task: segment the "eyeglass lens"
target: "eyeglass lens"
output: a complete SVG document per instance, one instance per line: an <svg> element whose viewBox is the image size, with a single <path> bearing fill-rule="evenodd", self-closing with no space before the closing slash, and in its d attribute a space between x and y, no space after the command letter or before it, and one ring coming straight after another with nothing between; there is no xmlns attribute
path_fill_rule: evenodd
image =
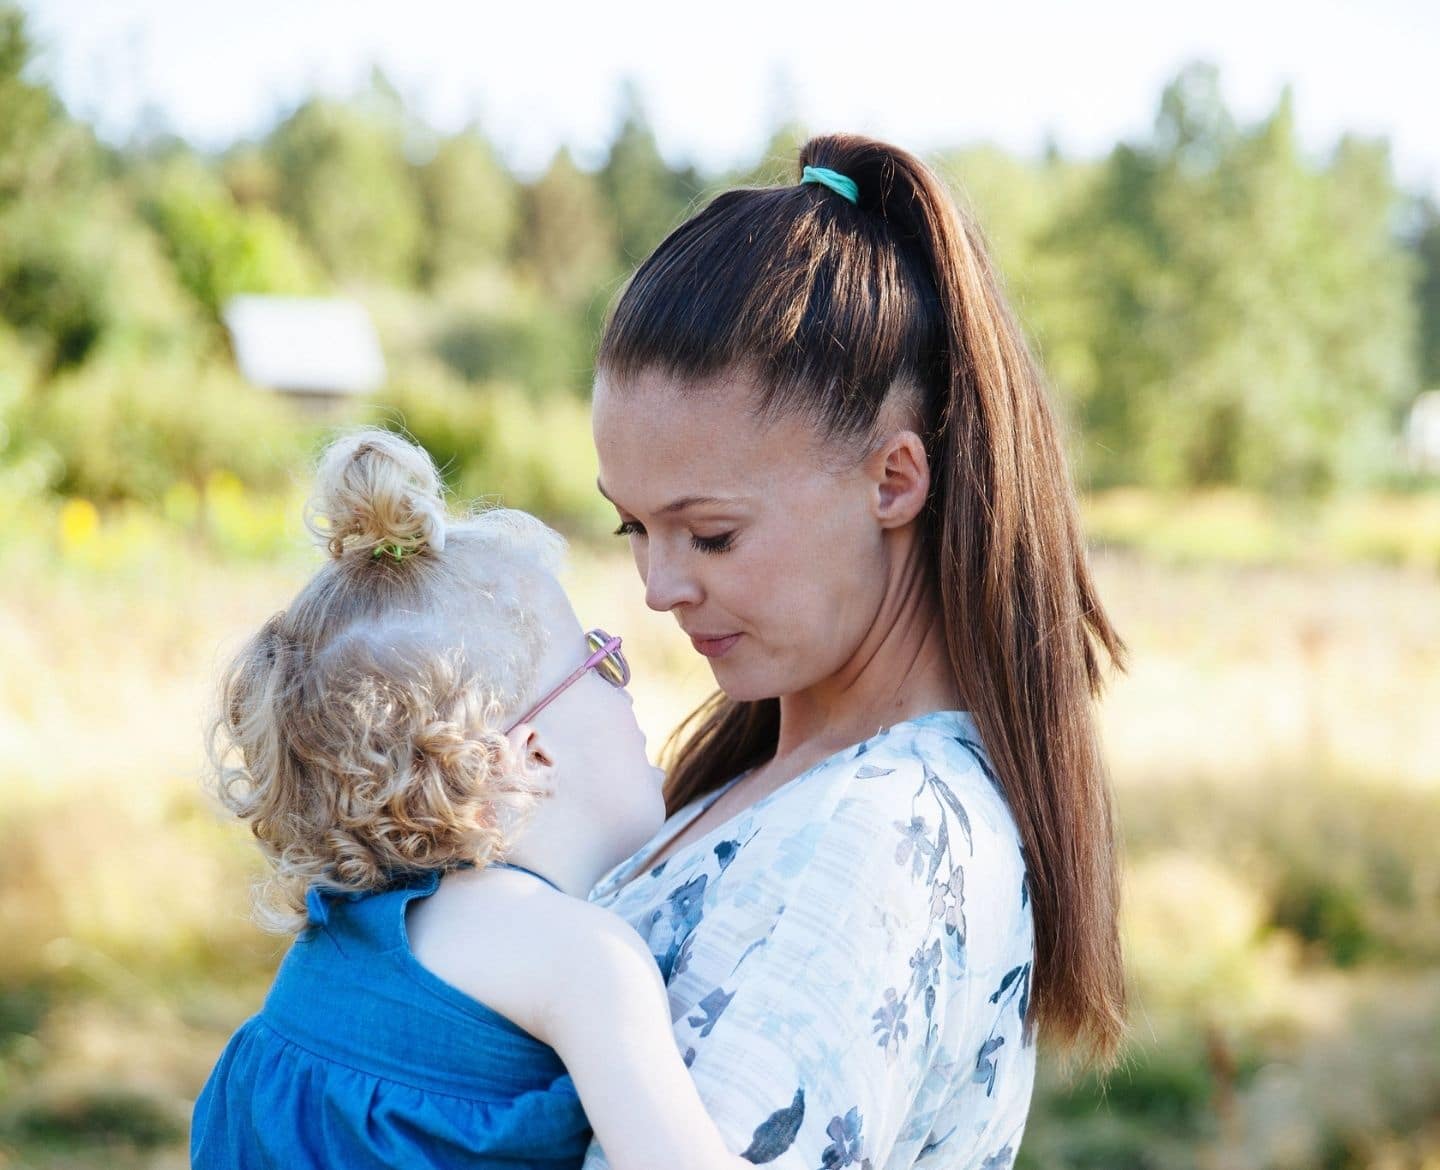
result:
<svg viewBox="0 0 1440 1170"><path fill-rule="evenodd" d="M596 666L597 671L614 686L623 687L628 683L630 675L629 667L619 648L605 656ZM595 630L587 633L587 641L592 651L600 649L610 638L603 631Z"/></svg>

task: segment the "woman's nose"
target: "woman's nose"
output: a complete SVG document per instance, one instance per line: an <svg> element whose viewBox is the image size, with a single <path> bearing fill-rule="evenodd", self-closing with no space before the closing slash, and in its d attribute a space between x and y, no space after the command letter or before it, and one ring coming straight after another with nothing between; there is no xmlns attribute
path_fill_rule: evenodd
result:
<svg viewBox="0 0 1440 1170"><path fill-rule="evenodd" d="M699 602L701 595L697 580L675 558L658 555L652 540L649 556L643 572L646 605L657 612L668 612L681 605L688 604L693 605Z"/></svg>

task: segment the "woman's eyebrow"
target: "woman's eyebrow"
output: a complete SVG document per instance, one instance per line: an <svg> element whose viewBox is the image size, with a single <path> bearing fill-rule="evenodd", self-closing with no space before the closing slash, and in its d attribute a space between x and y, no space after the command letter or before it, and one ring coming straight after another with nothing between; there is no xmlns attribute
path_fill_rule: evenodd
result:
<svg viewBox="0 0 1440 1170"><path fill-rule="evenodd" d="M711 496L686 496L673 501L657 511L656 515L670 515L687 509L693 506L736 503L737 499L727 499ZM605 489L602 483L597 479L596 483L597 489L604 498L614 504L614 500Z"/></svg>

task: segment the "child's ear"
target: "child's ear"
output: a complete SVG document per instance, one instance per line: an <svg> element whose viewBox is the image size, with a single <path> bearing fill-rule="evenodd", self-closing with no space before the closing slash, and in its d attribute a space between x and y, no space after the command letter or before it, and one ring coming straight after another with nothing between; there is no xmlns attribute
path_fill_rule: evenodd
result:
<svg viewBox="0 0 1440 1170"><path fill-rule="evenodd" d="M554 780L554 760L546 750L537 730L531 724L520 724L506 734L512 751L524 774L548 796L553 792Z"/></svg>

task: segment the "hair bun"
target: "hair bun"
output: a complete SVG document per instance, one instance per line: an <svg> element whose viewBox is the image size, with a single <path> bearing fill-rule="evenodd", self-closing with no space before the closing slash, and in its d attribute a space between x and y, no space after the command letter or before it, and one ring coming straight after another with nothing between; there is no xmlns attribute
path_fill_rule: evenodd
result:
<svg viewBox="0 0 1440 1170"><path fill-rule="evenodd" d="M333 441L320 457L314 491L306 511L307 526L335 559L357 550L369 555L382 546L400 554L445 548L446 516L439 474L429 454L418 445L394 433L368 427Z"/></svg>

